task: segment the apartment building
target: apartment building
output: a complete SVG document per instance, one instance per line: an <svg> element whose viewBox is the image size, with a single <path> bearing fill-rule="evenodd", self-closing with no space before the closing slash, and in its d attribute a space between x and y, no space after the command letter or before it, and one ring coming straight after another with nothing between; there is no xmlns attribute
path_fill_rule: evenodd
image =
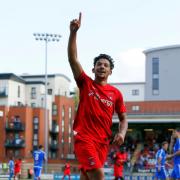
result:
<svg viewBox="0 0 180 180"><path fill-rule="evenodd" d="M40 144L45 145L45 75L26 75L18 76L12 73L0 73L0 126L2 143L0 145L0 162L7 161L10 156L20 157L26 160L27 162L32 161L31 151L36 148ZM70 80L67 76L60 74L52 74L47 76L47 96L48 130L48 154L49 162L59 162L64 159L74 159L72 137L72 124L74 117L74 102L73 98L69 96L70 92L69 91Z"/></svg>

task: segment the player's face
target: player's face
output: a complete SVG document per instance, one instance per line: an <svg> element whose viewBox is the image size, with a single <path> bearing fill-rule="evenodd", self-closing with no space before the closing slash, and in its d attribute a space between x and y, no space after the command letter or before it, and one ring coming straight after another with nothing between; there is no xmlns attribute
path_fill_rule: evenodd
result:
<svg viewBox="0 0 180 180"><path fill-rule="evenodd" d="M110 62L106 59L99 59L96 63L94 68L93 69L93 73L95 73L95 78L99 79L100 80L105 80L107 79L110 74L111 76L112 71L110 67Z"/></svg>
<svg viewBox="0 0 180 180"><path fill-rule="evenodd" d="M164 148L167 152L168 146L168 144L164 144Z"/></svg>

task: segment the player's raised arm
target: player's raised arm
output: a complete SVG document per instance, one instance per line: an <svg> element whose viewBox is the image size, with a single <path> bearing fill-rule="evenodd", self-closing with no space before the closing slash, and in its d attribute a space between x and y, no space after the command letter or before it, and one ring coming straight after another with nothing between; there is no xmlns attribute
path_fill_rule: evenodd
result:
<svg viewBox="0 0 180 180"><path fill-rule="evenodd" d="M79 13L79 18L77 19L72 20L70 23L70 33L68 45L68 57L71 68L75 79L79 77L83 70L81 65L78 59L77 52L77 43L76 45L77 32L81 25L81 13Z"/></svg>

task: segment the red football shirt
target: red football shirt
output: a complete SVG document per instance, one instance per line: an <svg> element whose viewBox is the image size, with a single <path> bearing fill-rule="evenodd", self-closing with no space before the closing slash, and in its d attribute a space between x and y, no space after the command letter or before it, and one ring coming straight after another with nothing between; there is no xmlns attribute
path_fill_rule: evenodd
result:
<svg viewBox="0 0 180 180"><path fill-rule="evenodd" d="M15 174L20 172L21 170L21 166L22 162L19 160L18 159L15 163L15 164L14 168Z"/></svg>
<svg viewBox="0 0 180 180"><path fill-rule="evenodd" d="M109 139L110 138L112 134L111 130L112 122L112 117L115 111L118 113L121 113L126 112L126 108L125 108L122 95L120 91L116 88L108 84L103 86L96 83L89 77L83 72L80 76L76 81L80 91L80 100L78 109L73 126L74 134L83 139L88 139L90 138L96 141L98 141L102 143L107 143L107 139Z"/></svg>
<svg viewBox="0 0 180 180"><path fill-rule="evenodd" d="M68 163L65 164L64 175L70 175L70 164Z"/></svg>

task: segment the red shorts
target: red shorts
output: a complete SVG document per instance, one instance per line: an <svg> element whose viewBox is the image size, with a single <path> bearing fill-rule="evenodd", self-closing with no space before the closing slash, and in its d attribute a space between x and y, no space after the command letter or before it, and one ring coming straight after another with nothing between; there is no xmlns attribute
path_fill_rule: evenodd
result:
<svg viewBox="0 0 180 180"><path fill-rule="evenodd" d="M21 173L21 169L16 169L15 167L14 174L16 175Z"/></svg>
<svg viewBox="0 0 180 180"><path fill-rule="evenodd" d="M117 177L123 177L123 165L119 165L121 166L114 165L114 176Z"/></svg>
<svg viewBox="0 0 180 180"><path fill-rule="evenodd" d="M70 175L70 169L65 169L64 171L64 175Z"/></svg>
<svg viewBox="0 0 180 180"><path fill-rule="evenodd" d="M107 158L108 148L109 145L108 144L104 144L102 143L96 142L90 139L83 139L79 138L76 134L75 138L75 142L74 146L75 154L78 160L81 165L82 169L85 171L93 169L102 168L104 165L106 158Z"/></svg>

